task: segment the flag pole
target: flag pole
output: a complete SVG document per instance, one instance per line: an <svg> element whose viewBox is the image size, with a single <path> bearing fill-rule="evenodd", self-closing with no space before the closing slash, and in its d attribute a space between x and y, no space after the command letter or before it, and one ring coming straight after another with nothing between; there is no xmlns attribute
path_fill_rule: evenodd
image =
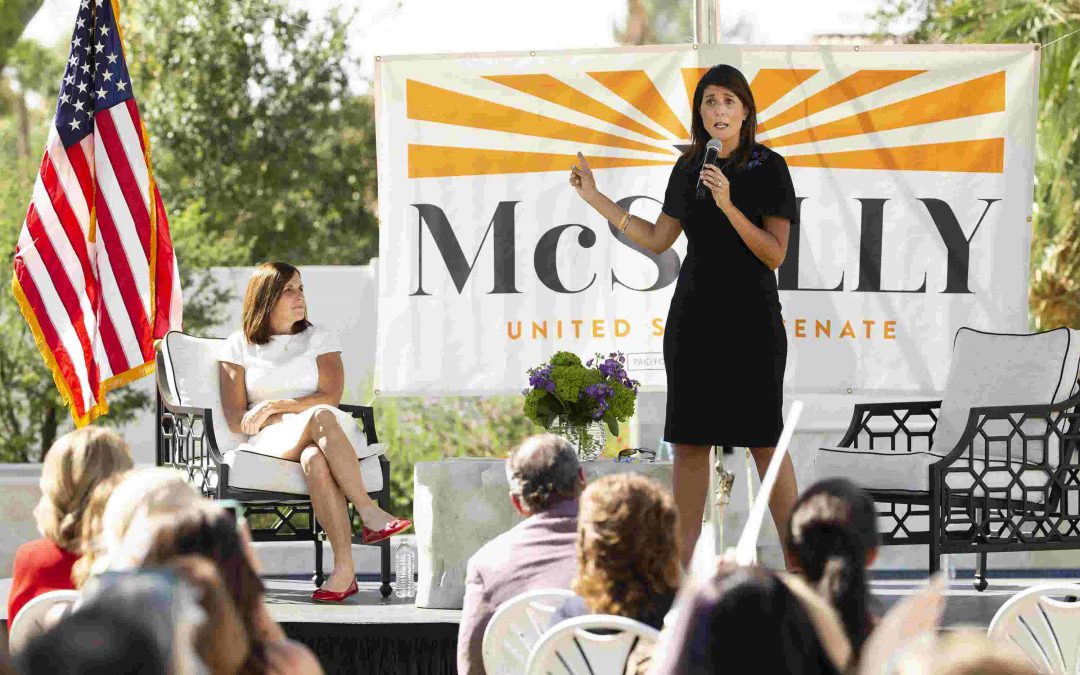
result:
<svg viewBox="0 0 1080 675"><path fill-rule="evenodd" d="M693 16L695 31L695 43L700 44L719 44L721 39L720 22L719 0L694 0Z"/></svg>

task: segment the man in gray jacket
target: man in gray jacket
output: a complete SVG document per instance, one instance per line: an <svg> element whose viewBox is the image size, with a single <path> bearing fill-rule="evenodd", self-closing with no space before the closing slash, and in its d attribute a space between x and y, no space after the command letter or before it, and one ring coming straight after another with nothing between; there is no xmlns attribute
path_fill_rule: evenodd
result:
<svg viewBox="0 0 1080 675"><path fill-rule="evenodd" d="M562 438L549 434L532 436L512 451L506 462L507 475L510 486L510 501L525 520L486 544L468 561L464 602L458 636L457 661L459 675L485 675L482 657L483 634L492 616L502 603L526 591L553 588L568 588L577 571L575 547L579 498L585 484L584 474L573 447Z"/></svg>

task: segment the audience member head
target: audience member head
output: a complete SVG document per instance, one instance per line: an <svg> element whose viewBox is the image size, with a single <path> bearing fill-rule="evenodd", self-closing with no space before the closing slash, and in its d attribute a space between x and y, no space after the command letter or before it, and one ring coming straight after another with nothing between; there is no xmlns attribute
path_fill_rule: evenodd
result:
<svg viewBox="0 0 1080 675"><path fill-rule="evenodd" d="M134 566L138 562L134 560L120 560L117 556L135 518L149 517L176 512L202 500L200 496L188 482L185 474L178 470L161 467L135 469L129 472L114 490L107 502L102 520L99 552L92 573L111 568L120 569Z"/></svg>
<svg viewBox="0 0 1080 675"><path fill-rule="evenodd" d="M175 675L203 672L194 649L194 629L206 620L205 614L198 605L193 590L174 574L157 571L148 573L112 573L93 577L83 590L83 596L74 612L66 616L44 633L33 639L17 656L22 672L28 675L39 673L95 674L100 673L143 673Z"/></svg>
<svg viewBox="0 0 1080 675"><path fill-rule="evenodd" d="M185 555L172 558L162 567L186 581L195 592L199 603L206 616L194 635L195 648L199 656L213 675L232 675L240 671L251 648L251 644L243 622L215 564L203 556Z"/></svg>
<svg viewBox="0 0 1080 675"><path fill-rule="evenodd" d="M26 675L65 673L70 675L93 674L105 672L127 673L168 674L169 657L155 640L151 628L134 617L110 613L100 609L87 609L65 618L52 628L29 643L26 648L16 655L16 663L20 672Z"/></svg>
<svg viewBox="0 0 1080 675"><path fill-rule="evenodd" d="M637 473L628 472L604 476L587 487L582 496L578 519L578 538L577 543L578 573L572 587L592 613L625 616L652 624L659 624L671 603L657 604L658 599L671 599L679 585L681 576L678 514L672 497L661 485Z"/></svg>
<svg viewBox="0 0 1080 675"><path fill-rule="evenodd" d="M894 667L887 671L892 675L1036 675L1039 671L1031 665L1027 658L1011 644L996 642L988 638L983 630L972 628L963 628L936 635L931 635L911 646L896 659ZM887 669L883 668L879 671L884 673Z"/></svg>
<svg viewBox="0 0 1080 675"><path fill-rule="evenodd" d="M850 659L851 651L834 610L818 598L819 607L808 610L801 597L792 591L779 576L762 568L742 568L723 565L717 574L689 589L671 626L665 628L664 647L653 657L657 662L652 673L659 675L709 675L725 673L785 673L811 675L841 673ZM809 600L817 594L810 592L802 596Z"/></svg>
<svg viewBox="0 0 1080 675"><path fill-rule="evenodd" d="M849 480L837 478L819 481L803 493L794 506L788 523L787 542L808 582L814 584L822 594L830 600L842 618L849 638L856 651L860 650L872 628L869 608L870 594L866 570L876 557L879 544L876 514L872 498Z"/></svg>
<svg viewBox="0 0 1080 675"><path fill-rule="evenodd" d="M585 484L584 474L573 446L563 438L552 434L543 434L529 437L511 452L506 463L507 478L510 486L510 498L518 512L526 516L545 510L562 501L577 498L581 493Z"/></svg>
<svg viewBox="0 0 1080 675"><path fill-rule="evenodd" d="M271 325L288 320L292 322L292 333L300 333L312 324L307 320L306 304L303 312L293 315L289 306L279 301L289 293L299 293L302 301L303 292L300 283L300 274L297 268L285 262L266 262L257 267L247 286L242 307L241 318L243 331L249 343L257 345L268 344L272 333ZM289 296L288 300L295 299Z"/></svg>
<svg viewBox="0 0 1080 675"><path fill-rule="evenodd" d="M52 444L44 459L40 484L43 495L33 511L40 533L63 550L78 552L82 518L91 493L95 486L110 475L130 469L132 465L130 449L123 439L114 431L99 426L88 426L63 435Z"/></svg>
<svg viewBox="0 0 1080 675"><path fill-rule="evenodd" d="M209 501L199 501L176 513L151 519L148 523L148 534L141 564L145 567L161 566L169 563L177 557L191 555L203 556L213 563L221 577L238 612L251 645L247 667L254 661L264 660L259 623L262 619L264 587L246 551L238 525L232 513Z"/></svg>
<svg viewBox="0 0 1080 675"><path fill-rule="evenodd" d="M102 539L105 507L116 488L129 474L125 471L112 474L100 482L92 491L83 515L78 550L80 557L74 565L72 572L73 581L76 588L81 588L90 574L98 557L104 553L104 543Z"/></svg>

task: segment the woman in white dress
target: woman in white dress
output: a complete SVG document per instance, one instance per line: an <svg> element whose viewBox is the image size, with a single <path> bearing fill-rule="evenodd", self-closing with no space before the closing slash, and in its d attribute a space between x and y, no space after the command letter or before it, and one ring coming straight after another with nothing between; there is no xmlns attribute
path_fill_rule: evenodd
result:
<svg viewBox="0 0 1080 675"><path fill-rule="evenodd" d="M329 578L311 597L316 600L339 602L357 592L351 545L351 528L345 498L352 502L364 524L363 542L374 543L411 527L411 521L397 518L382 510L367 493L357 458L365 456L366 439L353 417L337 408L342 395L344 375L340 346L332 333L309 323L300 272L288 263L272 262L259 265L248 285L243 304L242 329L229 336L220 355L220 384L225 420L232 431L248 435L249 451L301 462L307 482L315 515L326 532L334 554L334 568Z"/></svg>

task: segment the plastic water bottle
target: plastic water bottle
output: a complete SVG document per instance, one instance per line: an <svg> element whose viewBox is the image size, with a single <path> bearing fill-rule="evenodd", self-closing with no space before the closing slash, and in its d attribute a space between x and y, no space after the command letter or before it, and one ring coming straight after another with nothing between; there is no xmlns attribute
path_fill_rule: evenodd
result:
<svg viewBox="0 0 1080 675"><path fill-rule="evenodd" d="M399 598L405 598L414 597L416 593L416 585L414 579L414 575L416 568L416 555L413 548L406 539L402 539L395 555L396 576L395 585L395 595Z"/></svg>
<svg viewBox="0 0 1080 675"><path fill-rule="evenodd" d="M948 584L951 584L957 577L957 561L955 555L951 554L943 554L941 557L941 569L944 573Z"/></svg>

